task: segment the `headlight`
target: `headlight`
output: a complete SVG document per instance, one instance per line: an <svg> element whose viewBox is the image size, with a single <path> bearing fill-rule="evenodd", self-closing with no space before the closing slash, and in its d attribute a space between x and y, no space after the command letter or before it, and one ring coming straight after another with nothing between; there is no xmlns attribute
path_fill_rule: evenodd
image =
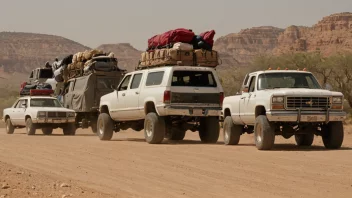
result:
<svg viewBox="0 0 352 198"><path fill-rule="evenodd" d="M68 112L68 117L75 117L75 113L73 112Z"/></svg>
<svg viewBox="0 0 352 198"><path fill-rule="evenodd" d="M283 103L284 101L284 97L282 96L274 96L272 99L272 103Z"/></svg>
<svg viewBox="0 0 352 198"><path fill-rule="evenodd" d="M343 97L340 96L336 97L332 97L332 103L337 104L341 104L343 99L341 98Z"/></svg>
<svg viewBox="0 0 352 198"><path fill-rule="evenodd" d="M46 117L46 112L39 111L37 114L38 119L40 117Z"/></svg>

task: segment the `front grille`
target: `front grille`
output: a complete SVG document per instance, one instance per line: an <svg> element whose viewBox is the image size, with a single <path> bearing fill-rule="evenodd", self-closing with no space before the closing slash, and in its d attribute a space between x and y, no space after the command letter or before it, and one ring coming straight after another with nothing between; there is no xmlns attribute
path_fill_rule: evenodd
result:
<svg viewBox="0 0 352 198"><path fill-rule="evenodd" d="M48 112L48 117L51 118L65 118L66 116L66 112Z"/></svg>
<svg viewBox="0 0 352 198"><path fill-rule="evenodd" d="M326 109L330 108L330 98L328 97L287 97L286 102L286 109L290 110L291 109L293 110L298 109L302 109L317 110Z"/></svg>

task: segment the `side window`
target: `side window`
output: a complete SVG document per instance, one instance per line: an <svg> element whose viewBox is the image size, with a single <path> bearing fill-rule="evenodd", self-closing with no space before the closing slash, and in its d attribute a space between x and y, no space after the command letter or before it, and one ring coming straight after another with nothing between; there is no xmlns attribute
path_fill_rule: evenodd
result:
<svg viewBox="0 0 352 198"><path fill-rule="evenodd" d="M32 71L29 78L33 78L33 71Z"/></svg>
<svg viewBox="0 0 352 198"><path fill-rule="evenodd" d="M15 104L14 108L20 108L20 106L22 102L22 100L18 100L20 101L17 101L16 106Z"/></svg>
<svg viewBox="0 0 352 198"><path fill-rule="evenodd" d="M164 74L164 71L160 71L162 72L155 72L149 73L146 81L146 86L149 86L160 85L162 82Z"/></svg>
<svg viewBox="0 0 352 198"><path fill-rule="evenodd" d="M24 101L26 100L20 100L17 104L15 108L22 108L22 105L27 103Z"/></svg>
<svg viewBox="0 0 352 198"><path fill-rule="evenodd" d="M118 89L118 91L122 91L127 90L128 86L130 81L131 75L127 75L129 76L126 76Z"/></svg>
<svg viewBox="0 0 352 198"><path fill-rule="evenodd" d="M242 85L247 85L249 77L248 73L245 78L243 83L245 83Z"/></svg>
<svg viewBox="0 0 352 198"><path fill-rule="evenodd" d="M254 92L255 88L255 82L256 78L254 75L251 79L249 87L249 92Z"/></svg>
<svg viewBox="0 0 352 198"><path fill-rule="evenodd" d="M142 77L142 73L138 73L140 74L135 74L133 77L132 82L130 88L130 89L134 89L139 88Z"/></svg>

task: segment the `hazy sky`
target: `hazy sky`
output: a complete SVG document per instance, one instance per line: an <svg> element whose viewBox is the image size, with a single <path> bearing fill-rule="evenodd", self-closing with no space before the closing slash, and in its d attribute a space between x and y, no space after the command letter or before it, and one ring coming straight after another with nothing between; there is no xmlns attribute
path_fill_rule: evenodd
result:
<svg viewBox="0 0 352 198"><path fill-rule="evenodd" d="M290 25L300 25L311 26L325 16L340 12L352 12L352 0L125 0L60 0L0 0L0 31L8 31L41 33L59 35L81 43L93 48L101 44L112 43L128 42L138 49L143 50L147 47L147 39L156 34L164 32L170 29L181 27L192 29L197 33L212 29L216 29L216 38L231 33L255 26L269 25L284 28Z"/></svg>

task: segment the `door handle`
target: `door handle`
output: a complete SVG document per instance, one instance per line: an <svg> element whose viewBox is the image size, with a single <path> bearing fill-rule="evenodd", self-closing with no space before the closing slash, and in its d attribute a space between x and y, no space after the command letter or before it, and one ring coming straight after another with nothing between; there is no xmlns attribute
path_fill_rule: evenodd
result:
<svg viewBox="0 0 352 198"><path fill-rule="evenodd" d="M139 92L134 92L137 94L139 94Z"/></svg>
<svg viewBox="0 0 352 198"><path fill-rule="evenodd" d="M125 96L125 93L123 93L122 96Z"/></svg>
<svg viewBox="0 0 352 198"><path fill-rule="evenodd" d="M245 99L247 97L242 97L239 99Z"/></svg>

